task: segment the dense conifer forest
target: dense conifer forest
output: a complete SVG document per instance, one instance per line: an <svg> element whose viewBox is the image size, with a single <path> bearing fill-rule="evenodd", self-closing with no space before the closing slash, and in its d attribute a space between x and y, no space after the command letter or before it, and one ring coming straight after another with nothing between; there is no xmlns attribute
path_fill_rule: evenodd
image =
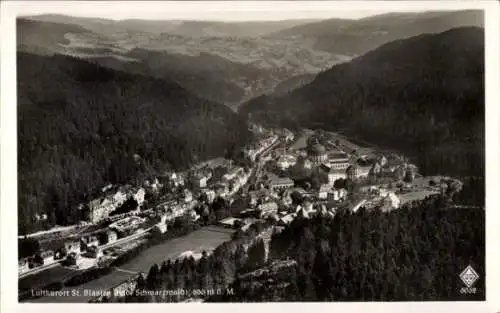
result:
<svg viewBox="0 0 500 313"><path fill-rule="evenodd" d="M281 298L285 300L295 297L306 300L321 301L335 300L340 301L385 301L389 300L406 301L433 300L437 301L465 299L484 299L484 238L485 234L483 209L465 209L457 210L443 208L438 200L431 199L418 204L411 205L404 209L385 214L377 210L371 211L361 210L355 214L340 214L331 220L323 218L308 220L298 220L283 232L272 239L271 258L291 257L298 261L296 281L289 281L297 294L282 293ZM459 278L459 274L470 264L483 279L477 285L479 292L476 296L462 296L459 291L464 285Z"/></svg>
<svg viewBox="0 0 500 313"><path fill-rule="evenodd" d="M47 214L48 220L44 226L73 223L78 219L76 205L83 201L88 201L96 189L107 183L123 183L153 174L158 174L170 169L182 169L196 162L215 157L231 155L250 139L246 122L224 105L196 98L173 82L108 69L89 62L66 56L39 56L20 52L18 56L18 104L19 232L22 233L42 227L39 222L36 226L33 220L35 214Z"/></svg>

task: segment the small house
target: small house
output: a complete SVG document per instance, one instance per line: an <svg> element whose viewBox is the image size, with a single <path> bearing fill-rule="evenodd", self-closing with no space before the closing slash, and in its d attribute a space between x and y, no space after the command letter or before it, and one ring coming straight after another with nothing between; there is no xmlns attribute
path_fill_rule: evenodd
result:
<svg viewBox="0 0 500 313"><path fill-rule="evenodd" d="M79 253L81 252L81 245L80 241L76 240L69 240L64 243L64 247L66 251L67 255L68 254L72 252Z"/></svg>
<svg viewBox="0 0 500 313"><path fill-rule="evenodd" d="M108 230L106 233L107 237L107 243L112 243L116 241L117 241L118 237L118 236L117 232L116 232L112 230Z"/></svg>
<svg viewBox="0 0 500 313"><path fill-rule="evenodd" d="M49 264L54 262L54 251L50 250L45 250L40 253L40 255L43 260L43 264Z"/></svg>

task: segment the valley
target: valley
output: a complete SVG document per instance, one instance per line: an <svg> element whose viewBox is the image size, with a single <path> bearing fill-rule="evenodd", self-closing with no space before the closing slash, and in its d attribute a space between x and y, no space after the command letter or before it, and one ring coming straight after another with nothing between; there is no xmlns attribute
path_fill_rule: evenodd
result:
<svg viewBox="0 0 500 313"><path fill-rule="evenodd" d="M31 16L18 20L18 44L21 51L45 54L59 53L92 60L102 65L165 78L165 71L172 71L168 77L198 96L223 103L236 110L245 102L259 96L272 94L275 88L282 93L281 83L289 84L285 91L292 90L301 85L301 77L311 77L336 65L350 60L389 41L429 32L433 33L461 26L482 26L482 16L475 11L459 12L436 12L402 15L387 24L384 15L360 20L340 20L336 19L320 21L298 20L258 23L230 23L183 21L119 21L76 18L54 15ZM212 65L207 70L197 69L198 64ZM35 29L38 35L31 34Z"/></svg>
<svg viewBox="0 0 500 313"><path fill-rule="evenodd" d="M485 45L484 12L478 10L389 13L357 18L291 19L267 21L169 20L84 18L53 14L17 18L18 286L19 302L177 302L362 301L485 300Z"/></svg>

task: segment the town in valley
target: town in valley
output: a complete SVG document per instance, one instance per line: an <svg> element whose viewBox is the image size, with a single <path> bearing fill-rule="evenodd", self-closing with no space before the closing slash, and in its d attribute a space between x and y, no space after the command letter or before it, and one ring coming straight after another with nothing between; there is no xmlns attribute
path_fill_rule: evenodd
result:
<svg viewBox="0 0 500 313"><path fill-rule="evenodd" d="M32 290L59 283L61 279L70 280L94 268L121 268L113 264L130 251L168 234L170 229L185 220L211 232L233 234L247 230L254 223L262 222L267 226L255 237L270 239L271 233L278 232L297 218L311 218L316 215L334 217L338 211L355 212L361 208L386 212L398 209L406 203L440 195L460 192L461 180L440 176L426 177L419 174L418 168L403 155L357 144L340 134L305 129L295 133L287 129L267 129L254 123L250 129L255 135L255 142L241 150L241 159L233 160L220 158L201 163L184 172L168 172L161 176L152 177L139 186L103 186L101 195L88 203L81 203L82 220L76 225L54 228L18 238L27 245L36 241L41 249L35 254L21 259L19 263L20 288L26 288L28 297L35 295ZM102 286L110 292L69 292L56 295L53 299L57 298L98 300L107 295L125 295L120 291L124 284L130 288L130 280L142 272L125 271L124 280L114 285ZM193 250L184 251L172 258L193 257L197 259L210 252L217 244L207 243ZM146 248L143 258L149 259L150 263L161 261L149 256ZM34 219L43 223L45 216L35 215Z"/></svg>
<svg viewBox="0 0 500 313"><path fill-rule="evenodd" d="M279 9L280 20L254 11L248 21L228 13L223 21L209 9L201 20L188 11L186 20L173 20L160 1L147 14L164 13L159 21L134 9L73 14L65 11L35 12L27 4L17 18L17 180L18 302L38 303L306 302L413 301L484 301L486 296L485 238L485 147L484 10L398 12L394 9L331 11L319 10L317 17L298 19Z"/></svg>

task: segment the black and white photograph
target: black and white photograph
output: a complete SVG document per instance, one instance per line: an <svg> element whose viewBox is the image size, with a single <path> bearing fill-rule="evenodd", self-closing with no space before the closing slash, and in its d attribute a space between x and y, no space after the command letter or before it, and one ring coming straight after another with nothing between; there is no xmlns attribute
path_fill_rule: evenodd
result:
<svg viewBox="0 0 500 313"><path fill-rule="evenodd" d="M15 99L8 104L15 113L15 162L9 165L18 177L9 181L18 194L1 193L17 205L7 209L16 221L17 247L12 240L9 258L17 257L16 281L9 282L20 303L251 303L487 301L487 287L486 244L486 217L493 208L486 205L486 35L486 9L462 6L402 5L313 6L301 1L246 6L238 1L189 3L155 2L139 3L65 2L10 1L16 8L15 37Z"/></svg>

